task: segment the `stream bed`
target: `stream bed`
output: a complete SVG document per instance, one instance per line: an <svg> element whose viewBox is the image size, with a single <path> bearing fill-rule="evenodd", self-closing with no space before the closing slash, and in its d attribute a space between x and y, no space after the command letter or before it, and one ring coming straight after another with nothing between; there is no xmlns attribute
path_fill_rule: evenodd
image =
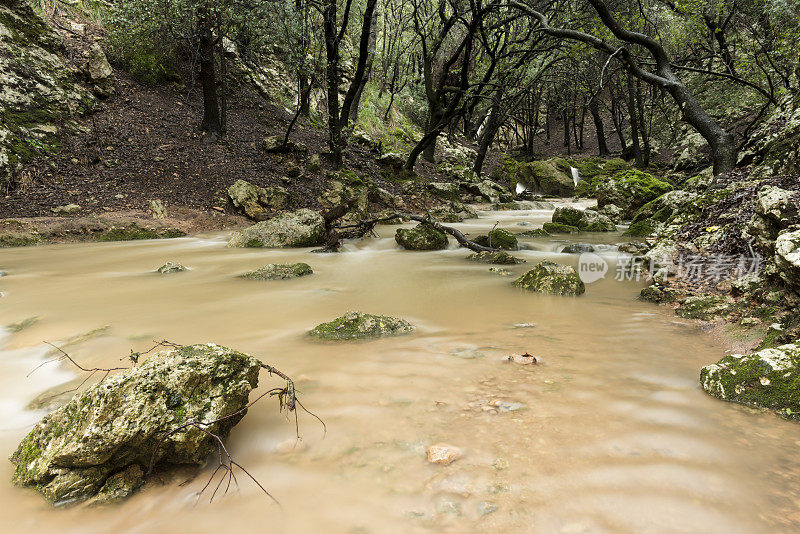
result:
<svg viewBox="0 0 800 534"><path fill-rule="evenodd" d="M209 504L209 494L197 498L214 465L192 478L153 485L118 506L53 510L36 492L11 486L11 462L0 460L0 531L41 533L180 532L408 533L413 532L792 532L800 528L800 434L797 424L708 397L698 385L699 368L724 356L724 348L692 322L675 317L671 310L635 300L645 281L615 280L616 244L628 240L617 233L521 239L526 249L513 253L527 264L506 266L510 276L489 272L489 265L466 261L466 249L425 252L401 251L393 241L395 226L378 226L378 236L346 244L341 254L312 254L309 250L226 249L227 233L157 241L55 245L1 250L0 326L28 321L26 329L0 331L0 449L6 458L45 411L28 409L31 400L73 387L77 374L73 368L51 364L28 373L53 353L45 342L70 343L68 353L85 367L125 365L131 350L144 351L163 338L181 344L213 342L252 354L296 379L302 403L326 422L327 435L314 417L299 415L300 442L295 441L295 420L279 413L274 398L257 403L228 439L230 452L281 502L277 506L243 476L237 489ZM575 266L579 255L559 253L563 244L593 242L611 266L607 278L587 285L586 294L577 298L533 294L511 287L511 281L544 258ZM304 332L350 310L403 317L418 326L414 335L358 343L325 344L307 339ZM498 226L518 233L550 220L551 211L480 212L482 217L453 226L474 236ZM263 282L241 279L235 276L269 263L308 262L316 273L296 280ZM446 467L426 462L426 448L438 442L462 448L463 457ZM161 276L152 272L168 260L190 267L187 272ZM540 365L519 365L503 361L510 353L536 354ZM281 383L262 375L259 392Z"/></svg>

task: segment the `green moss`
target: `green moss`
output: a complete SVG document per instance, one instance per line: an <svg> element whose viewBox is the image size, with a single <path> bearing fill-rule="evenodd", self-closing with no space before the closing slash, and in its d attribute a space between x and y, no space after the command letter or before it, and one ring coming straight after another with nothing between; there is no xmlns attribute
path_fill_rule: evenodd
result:
<svg viewBox="0 0 800 534"><path fill-rule="evenodd" d="M323 340L340 341L356 340L406 334L413 332L414 328L411 324L404 320L392 317L354 312L350 312L343 316L317 326L307 334L311 337Z"/></svg>
<svg viewBox="0 0 800 534"><path fill-rule="evenodd" d="M503 229L495 229L488 235L481 235L474 238L473 241L479 245L492 248L506 250L516 250L518 246L517 240L515 235L508 231Z"/></svg>
<svg viewBox="0 0 800 534"><path fill-rule="evenodd" d="M654 230L654 225L652 221L648 219L632 223L629 227L623 234L624 236L639 237L646 237L652 234Z"/></svg>
<svg viewBox="0 0 800 534"><path fill-rule="evenodd" d="M504 265L510 265L523 263L526 261L517 258L504 251L499 251L497 252L485 252L475 253L468 256L467 259L471 261L482 263Z"/></svg>
<svg viewBox="0 0 800 534"><path fill-rule="evenodd" d="M673 186L666 182L659 180L652 175L636 169L630 169L613 174L613 179L619 183L623 190L642 199L644 203L649 202L670 191L673 190Z"/></svg>
<svg viewBox="0 0 800 534"><path fill-rule="evenodd" d="M293 264L270 264L256 270L241 275L242 278L254 280L281 280L295 278L313 274L312 268L307 263L295 263Z"/></svg>
<svg viewBox="0 0 800 534"><path fill-rule="evenodd" d="M543 224L542 230L548 234L559 233L577 233L581 230L574 226L561 224L561 223L548 222Z"/></svg>
<svg viewBox="0 0 800 534"><path fill-rule="evenodd" d="M123 241L153 239L170 238L182 237L186 235L183 231L173 228L169 228L158 230L143 228L134 223L129 225L120 227L112 227L96 236L96 240L101 242L112 241Z"/></svg>
<svg viewBox="0 0 800 534"><path fill-rule="evenodd" d="M579 296L585 292L585 286L575 270L571 267L560 265L546 259L513 282L514 286L533 292L558 295Z"/></svg>

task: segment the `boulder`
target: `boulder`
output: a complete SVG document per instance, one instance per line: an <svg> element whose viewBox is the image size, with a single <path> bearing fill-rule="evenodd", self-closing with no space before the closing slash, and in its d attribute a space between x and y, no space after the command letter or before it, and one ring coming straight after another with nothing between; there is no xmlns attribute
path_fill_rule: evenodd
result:
<svg viewBox="0 0 800 534"><path fill-rule="evenodd" d="M432 182L427 184L427 189L432 195L443 199L455 201L459 200L459 186L456 184L448 182Z"/></svg>
<svg viewBox="0 0 800 534"><path fill-rule="evenodd" d="M399 153L394 152L390 152L381 155L378 159L378 162L383 165L398 169L403 167L406 161L406 157Z"/></svg>
<svg viewBox="0 0 800 534"><path fill-rule="evenodd" d="M91 44L88 55L88 59L86 63L86 69L88 80L93 86L95 94L101 98L105 98L115 93L114 82L115 79L113 70L110 65L104 52L99 44L95 42Z"/></svg>
<svg viewBox="0 0 800 534"><path fill-rule="evenodd" d="M683 298L679 301L679 305L676 311L677 315L684 318L706 320L710 320L727 315L730 311L734 303L732 299L727 296L712 294L700 295Z"/></svg>
<svg viewBox="0 0 800 534"><path fill-rule="evenodd" d="M289 194L284 188L276 186L267 187L267 188L256 186L244 180L239 179L228 188L228 195L234 207L252 219L258 218L262 216L270 210L276 210L285 209L289 202Z"/></svg>
<svg viewBox="0 0 800 534"><path fill-rule="evenodd" d="M163 219L167 218L167 211L163 204L161 200L154 199L149 201L149 209L151 216L155 219Z"/></svg>
<svg viewBox="0 0 800 534"><path fill-rule="evenodd" d="M573 243L565 246L561 249L561 253L570 254L576 254L591 253L595 251L595 249L593 245L586 243Z"/></svg>
<svg viewBox="0 0 800 534"><path fill-rule="evenodd" d="M409 250L440 250L448 248L448 240L446 235L427 223L421 223L414 227L409 229L397 229L395 236L395 241L403 248Z"/></svg>
<svg viewBox="0 0 800 534"><path fill-rule="evenodd" d="M785 417L795 420L800 419L800 344L796 342L774 348L770 348L747 355L734 354L726 356L716 363L703 367L700 374L700 381L703 388L708 394L723 400L737 403L752 407L770 409Z"/></svg>
<svg viewBox="0 0 800 534"><path fill-rule="evenodd" d="M490 252L486 251L472 254L465 259L476 262L490 264L509 265L525 263L525 260L519 259L502 250L495 252Z"/></svg>
<svg viewBox="0 0 800 534"><path fill-rule="evenodd" d="M699 197L697 193L689 192L681 190L674 190L666 193L649 202L637 210L634 214L633 219L633 223L650 220L661 223L665 223L674 216L679 215L692 215L700 213L697 204Z"/></svg>
<svg viewBox="0 0 800 534"><path fill-rule="evenodd" d="M800 194L795 191L789 191L776 187L768 186L761 189L756 200L755 212L748 224L746 231L755 238L760 249L772 253L775 241L780 233L792 225L800 222L798 211L800 211Z"/></svg>
<svg viewBox="0 0 800 534"><path fill-rule="evenodd" d="M557 295L579 296L585 292L585 286L574 268L558 264L548 260L544 260L512 283L516 286L529 291Z"/></svg>
<svg viewBox="0 0 800 534"><path fill-rule="evenodd" d="M143 472L148 470L152 458L158 468L178 464L203 465L219 447L207 431L225 438L244 415L250 391L257 386L261 362L251 356L212 344L179 347L157 353L139 365L109 377L77 395L67 404L44 417L23 440L10 459L15 466L12 480L15 484L36 489L49 501L58 504L85 500L98 495L104 498L129 493L120 486L132 488L141 483ZM212 422L224 417L228 418L200 428L190 426L171 435L165 434L190 421Z"/></svg>
<svg viewBox="0 0 800 534"><path fill-rule="evenodd" d="M523 231L516 234L517 238L522 237L526 238L535 237L550 237L550 235L547 231L543 229L535 229ZM544 223L552 225L554 223ZM560 224L556 226L561 226ZM577 231L577 228L574 230Z"/></svg>
<svg viewBox="0 0 800 534"><path fill-rule="evenodd" d="M260 222L235 234L228 243L228 247L266 247L273 248L296 247L310 247L324 244L326 237L325 221L320 213L307 209L301 209L294 212L285 213L271 219Z"/></svg>
<svg viewBox="0 0 800 534"><path fill-rule="evenodd" d="M619 207L614 204L609 204L597 210L597 212L602 215L608 217L612 222L616 223L622 220L623 211Z"/></svg>
<svg viewBox="0 0 800 534"><path fill-rule="evenodd" d="M785 283L796 290L800 290L800 228L793 230L788 230L780 234L775 242L775 253L774 258L777 270L780 277Z"/></svg>
<svg viewBox="0 0 800 534"><path fill-rule="evenodd" d="M487 235L479 235L472 240L479 245L492 248L506 250L518 250L518 244L516 236L507 230L497 228L493 230Z"/></svg>
<svg viewBox="0 0 800 534"><path fill-rule="evenodd" d="M554 211L551 222L569 226L575 227L582 231L616 231L616 227L612 221L607 217L591 210L582 210L570 207L559 207Z"/></svg>
<svg viewBox="0 0 800 534"><path fill-rule="evenodd" d="M573 177L558 169L552 162L546 161L533 161L528 166L530 174L529 179L536 190L545 196L568 197L574 196L575 192L575 185Z"/></svg>
<svg viewBox="0 0 800 534"><path fill-rule="evenodd" d="M291 264L269 264L256 270L239 275L243 278L254 280L282 280L296 278L308 275L313 274L313 271L309 265L303 262Z"/></svg>
<svg viewBox="0 0 800 534"><path fill-rule="evenodd" d="M652 220L647 219L631 223L623 233L624 236L633 237L649 237L655 230L655 225Z"/></svg>
<svg viewBox="0 0 800 534"><path fill-rule="evenodd" d="M350 210L341 218L341 222L352 224L369 217L368 209L370 193L370 189L355 172L348 170L342 170L329 180L326 188L318 198L319 203L323 208L328 209L344 204L350 204Z"/></svg>
<svg viewBox="0 0 800 534"><path fill-rule="evenodd" d="M674 189L669 183L662 181L647 173L634 169L618 173L597 185L596 192L598 203L598 208L602 209L609 204L613 204L622 210L621 218L626 219L632 219L636 211L649 202Z"/></svg>
<svg viewBox="0 0 800 534"><path fill-rule="evenodd" d="M156 272L160 274L169 274L187 271L188 269L184 266L179 263L170 261L158 268Z"/></svg>
<svg viewBox="0 0 800 534"><path fill-rule="evenodd" d="M318 325L307 334L311 337L323 340L343 341L375 338L408 334L414 332L414 326L407 321L392 317L356 312L348 312L347 314L332 321Z"/></svg>

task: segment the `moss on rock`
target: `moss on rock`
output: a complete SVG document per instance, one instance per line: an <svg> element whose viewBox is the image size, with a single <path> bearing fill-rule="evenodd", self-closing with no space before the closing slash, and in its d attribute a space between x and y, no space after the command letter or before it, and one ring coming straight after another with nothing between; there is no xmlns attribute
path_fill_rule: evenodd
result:
<svg viewBox="0 0 800 534"><path fill-rule="evenodd" d="M518 248L518 244L516 236L507 230L501 229L495 229L487 235L479 235L473 239L474 242L482 246L505 250L515 250Z"/></svg>
<svg viewBox="0 0 800 534"><path fill-rule="evenodd" d="M313 270L308 264L300 262L291 264L269 264L256 270L242 274L240 277L255 280L282 280L296 278L308 275L313 274Z"/></svg>
<svg viewBox="0 0 800 534"><path fill-rule="evenodd" d="M367 339L408 334L414 331L414 326L407 321L389 316L383 316L357 312L349 312L343 316L326 323L318 325L307 334L311 337L322 340L345 341Z"/></svg>
<svg viewBox="0 0 800 534"><path fill-rule="evenodd" d="M559 233L576 233L581 232L579 228L574 226L551 222L548 222L543 224L542 230L548 234Z"/></svg>
<svg viewBox="0 0 800 534"><path fill-rule="evenodd" d="M296 247L310 247L324 244L326 236L325 221L320 213L307 209L301 209L294 212L285 213L271 219L260 222L235 234L229 242L227 247L262 247L273 248Z"/></svg>
<svg viewBox="0 0 800 534"><path fill-rule="evenodd" d="M448 240L446 235L431 225L426 223L420 223L416 226L409 229L397 229L395 236L395 241L403 248L409 250L440 250L448 248Z"/></svg>
<svg viewBox="0 0 800 534"><path fill-rule="evenodd" d="M516 286L529 291L558 295L578 296L585 292L585 286L578 275L574 268L558 264L548 260L544 260L512 283Z"/></svg>
<svg viewBox="0 0 800 534"><path fill-rule="evenodd" d="M481 263L504 265L520 264L525 262L525 260L519 259L511 255L504 251L498 251L496 252L481 252L472 254L467 257L468 260Z"/></svg>
<svg viewBox="0 0 800 534"><path fill-rule="evenodd" d="M731 310L734 303L731 298L721 295L711 294L688 297L681 300L676 312L679 316L691 319L709 320L727 315Z"/></svg>

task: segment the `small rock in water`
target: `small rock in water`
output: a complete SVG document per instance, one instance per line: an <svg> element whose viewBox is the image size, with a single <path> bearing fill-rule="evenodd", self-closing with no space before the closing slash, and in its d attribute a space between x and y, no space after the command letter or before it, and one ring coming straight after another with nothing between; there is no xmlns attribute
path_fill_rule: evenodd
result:
<svg viewBox="0 0 800 534"><path fill-rule="evenodd" d="M498 509L497 505L489 501L481 501L477 507L477 511L479 516L485 516L490 514L494 512Z"/></svg>
<svg viewBox="0 0 800 534"><path fill-rule="evenodd" d="M291 264L269 264L257 270L242 274L241 277L254 280L282 280L296 278L308 275L313 274L312 268L307 264L302 262Z"/></svg>
<svg viewBox="0 0 800 534"><path fill-rule="evenodd" d="M484 357L485 355L481 352L475 349L469 348L454 348L449 351L451 355L464 359L479 359Z"/></svg>
<svg viewBox="0 0 800 534"><path fill-rule="evenodd" d="M519 329L534 328L536 325L533 323L516 323L512 324L512 328Z"/></svg>
<svg viewBox="0 0 800 534"><path fill-rule="evenodd" d="M574 243L565 246L561 249L561 253L570 254L577 254L590 253L595 251L595 247L593 245L585 243Z"/></svg>
<svg viewBox="0 0 800 534"><path fill-rule="evenodd" d="M402 335L412 333L415 327L407 321L389 316L382 316L358 312L348 312L347 314L332 321L318 325L307 334L312 337L324 340L344 341Z"/></svg>
<svg viewBox="0 0 800 534"><path fill-rule="evenodd" d="M538 364L539 360L534 356L527 353L521 355L519 354L513 354L507 357L506 361L523 365L527 365Z"/></svg>
<svg viewBox="0 0 800 534"><path fill-rule="evenodd" d="M511 276L512 274L511 272L506 269L495 267L490 267L488 270L493 273L502 276Z"/></svg>
<svg viewBox="0 0 800 534"><path fill-rule="evenodd" d="M440 443L430 446L427 450L427 458L430 463L441 465L448 465L461 458L463 454L461 449L457 447Z"/></svg>
<svg viewBox="0 0 800 534"><path fill-rule="evenodd" d="M167 262L156 270L160 274L168 274L180 272L183 272L187 270L187 268L180 264L176 262Z"/></svg>

